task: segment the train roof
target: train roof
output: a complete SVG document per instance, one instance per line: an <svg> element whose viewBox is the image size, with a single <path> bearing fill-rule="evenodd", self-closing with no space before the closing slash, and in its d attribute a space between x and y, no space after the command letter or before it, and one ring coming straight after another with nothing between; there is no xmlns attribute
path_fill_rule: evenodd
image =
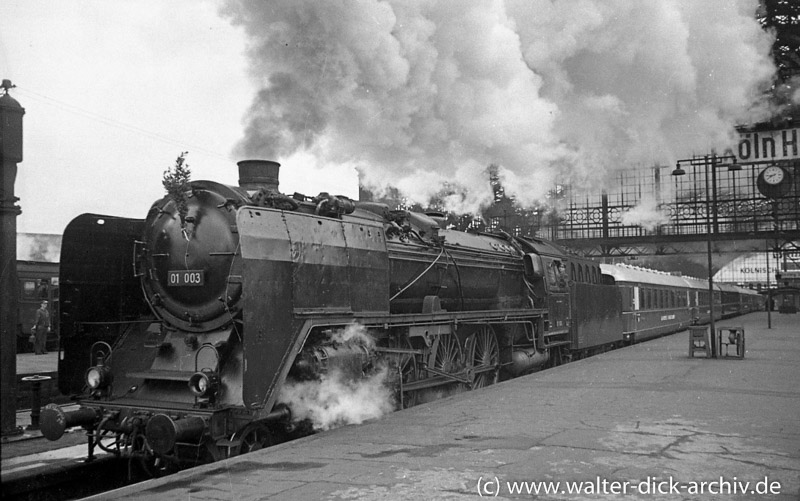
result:
<svg viewBox="0 0 800 501"><path fill-rule="evenodd" d="M731 286L735 292L742 294L756 296L761 296L761 293L755 290L735 285L731 285Z"/></svg>
<svg viewBox="0 0 800 501"><path fill-rule="evenodd" d="M638 283L654 285L658 285L682 287L707 290L708 286L707 280L698 278L674 275L664 272L621 264L600 264L602 272L611 276L619 283ZM723 292L732 292L750 295L759 295L759 292L733 284L714 282L714 289Z"/></svg>
<svg viewBox="0 0 800 501"><path fill-rule="evenodd" d="M639 283L679 287L701 288L704 281L696 280L699 284L691 283L686 277L674 275L664 272L643 268L626 265L617 264L613 265L605 264L600 265L602 272L611 276L619 283Z"/></svg>

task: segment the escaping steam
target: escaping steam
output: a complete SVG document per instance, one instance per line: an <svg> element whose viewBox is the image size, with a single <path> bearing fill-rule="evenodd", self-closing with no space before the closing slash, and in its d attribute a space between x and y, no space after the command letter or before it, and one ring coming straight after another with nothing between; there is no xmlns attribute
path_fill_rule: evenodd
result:
<svg viewBox="0 0 800 501"><path fill-rule="evenodd" d="M471 1L285 0L229 0L223 13L247 31L252 75L260 89L251 105L239 156L283 159L299 153L313 155L321 167L344 164L358 168L367 187L397 187L412 200L424 203L446 183L463 194L449 198L451 209L474 212L493 198L485 170L490 163L496 164L507 192L526 204L543 197L556 181L600 188L611 172L638 164L671 163L678 157L732 146L734 124L759 119L759 97L775 71L769 55L771 41L754 18L758 0L665 0L654 2L635 0L475 0Z"/></svg>
<svg viewBox="0 0 800 501"><path fill-rule="evenodd" d="M373 337L369 335L366 329L361 324L350 324L345 329L334 331L331 336L331 342L341 344L353 342L361 344L371 349L375 347L375 341Z"/></svg>
<svg viewBox="0 0 800 501"><path fill-rule="evenodd" d="M352 380L341 371L335 370L328 373L319 380L287 383L281 391L279 400L290 406L294 418L300 420L309 419L315 430L322 431L350 424L360 424L366 420L379 418L394 410L394 396L387 383L388 369L383 367L364 379Z"/></svg>
<svg viewBox="0 0 800 501"><path fill-rule="evenodd" d="M644 197L637 205L624 212L621 217L621 221L623 225L632 225L639 226L649 231L653 231L656 227L669 223L669 213L665 210L659 207L657 201L651 197Z"/></svg>
<svg viewBox="0 0 800 501"><path fill-rule="evenodd" d="M298 420L309 420L315 430L322 431L350 424L359 424L367 420L379 418L395 409L395 397L390 384L389 366L383 365L373 369L361 378L353 378L353 375L334 369L324 374L319 380L299 381L288 381L281 390L278 400L290 406L294 418ZM335 344L356 343L374 349L375 342L362 326L354 324L332 335L331 342Z"/></svg>

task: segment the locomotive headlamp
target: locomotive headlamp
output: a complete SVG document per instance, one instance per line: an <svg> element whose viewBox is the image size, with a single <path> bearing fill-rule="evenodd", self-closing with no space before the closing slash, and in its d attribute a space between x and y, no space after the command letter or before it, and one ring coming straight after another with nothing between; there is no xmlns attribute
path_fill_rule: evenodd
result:
<svg viewBox="0 0 800 501"><path fill-rule="evenodd" d="M88 369L85 376L86 384L93 390L102 389L110 385L112 379L112 375L110 371L110 367L103 365L98 365Z"/></svg>
<svg viewBox="0 0 800 501"><path fill-rule="evenodd" d="M199 397L208 397L214 395L217 391L219 387L219 375L215 372L207 369L194 373L189 380L188 385L193 394Z"/></svg>

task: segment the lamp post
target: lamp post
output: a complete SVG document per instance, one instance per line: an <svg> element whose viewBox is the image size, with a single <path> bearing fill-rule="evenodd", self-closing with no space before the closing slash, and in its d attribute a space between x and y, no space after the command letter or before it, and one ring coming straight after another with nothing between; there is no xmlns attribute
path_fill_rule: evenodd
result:
<svg viewBox="0 0 800 501"><path fill-rule="evenodd" d="M716 167L726 166L728 170L733 172L741 170L741 166L736 162L736 157L731 155L719 155L713 154L689 159L678 160L675 168L672 172L672 176L682 176L686 174L685 170L681 167L681 163L697 166L702 165L704 169L705 191L707 247L708 287L710 310L711 350L711 355L714 359L717 355L715 339L716 333L715 329L714 308L713 268L712 249L712 230L715 234L718 229L716 214L717 204L716 181ZM709 171L712 178L709 184Z"/></svg>

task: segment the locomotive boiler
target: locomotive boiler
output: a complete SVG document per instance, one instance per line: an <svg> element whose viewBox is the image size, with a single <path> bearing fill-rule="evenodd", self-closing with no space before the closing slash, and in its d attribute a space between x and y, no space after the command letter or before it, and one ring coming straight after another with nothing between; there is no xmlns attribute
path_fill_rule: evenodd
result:
<svg viewBox="0 0 800 501"><path fill-rule="evenodd" d="M239 187L207 181L192 181L184 192L156 201L144 220L85 214L72 221L63 234L60 317L63 355L59 365L60 391L75 395L81 407L71 413L49 405L40 416L44 436L56 440L71 426L86 428L90 447L140 458L151 467L210 461L258 449L300 431L291 401L281 399L281 391L289 382L318 379L335 370L355 379L367 377L383 366L397 407L406 407L450 392L489 385L503 378L523 374L602 345L621 342L620 296L613 284L603 283L597 264L568 255L547 241L447 229L442 218L322 193L314 197L278 191L279 163L263 161L240 161ZM567 275L567 266L586 268L587 279L578 284ZM593 296L592 307L577 310L571 297ZM356 325L363 334L343 340L341 333ZM590 338L590 331L609 333Z"/></svg>

